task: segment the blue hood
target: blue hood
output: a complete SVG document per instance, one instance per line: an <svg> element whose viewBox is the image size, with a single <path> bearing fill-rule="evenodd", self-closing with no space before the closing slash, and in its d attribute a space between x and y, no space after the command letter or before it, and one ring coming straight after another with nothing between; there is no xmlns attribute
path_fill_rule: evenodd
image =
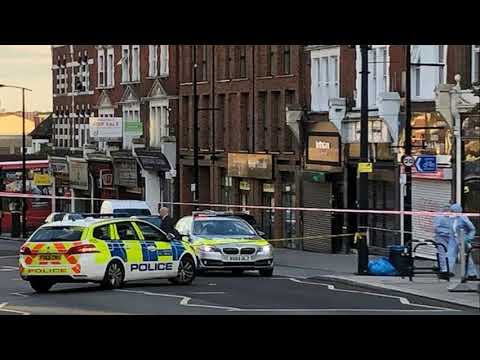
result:
<svg viewBox="0 0 480 360"><path fill-rule="evenodd" d="M463 209L461 205L457 203L455 205L454 203L451 207L452 212L461 213L463 212Z"/></svg>

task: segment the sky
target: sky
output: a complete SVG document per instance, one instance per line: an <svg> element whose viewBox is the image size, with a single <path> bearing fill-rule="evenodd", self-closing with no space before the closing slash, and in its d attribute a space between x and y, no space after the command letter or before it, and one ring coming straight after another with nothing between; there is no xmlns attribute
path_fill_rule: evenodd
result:
<svg viewBox="0 0 480 360"><path fill-rule="evenodd" d="M51 54L50 45L0 45L0 84L21 86L32 90L32 92L26 92L26 111L51 111L52 107L52 90ZM18 111L22 109L22 101L21 90L15 89L0 88L0 109L4 109L7 111Z"/></svg>

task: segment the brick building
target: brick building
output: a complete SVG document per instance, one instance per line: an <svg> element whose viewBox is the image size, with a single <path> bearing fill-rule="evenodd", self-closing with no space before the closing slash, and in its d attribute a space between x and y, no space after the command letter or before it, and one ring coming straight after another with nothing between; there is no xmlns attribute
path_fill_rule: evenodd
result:
<svg viewBox="0 0 480 360"><path fill-rule="evenodd" d="M304 106L306 102L304 78L304 63L305 55L303 46L295 45L197 45L197 76L198 82L200 169L200 202L225 204L293 206L299 205L300 180L298 174L301 167L301 153L298 140L286 125L286 106ZM180 124L179 129L179 159L180 201L192 202L191 186L193 173L193 112L192 63L193 45L181 45L179 52L181 61L179 75L180 84L179 89ZM269 237L277 237L295 233L298 222L292 213L287 220L283 214L265 211L252 211ZM190 210L184 207L183 212Z"/></svg>
<svg viewBox="0 0 480 360"><path fill-rule="evenodd" d="M51 155L52 168L56 175L57 195L69 194L79 197L91 197L134 199L146 199L156 211L158 202L172 200L175 195L175 186L171 171L176 169L176 131L178 112L178 65L177 45L59 45L52 47L54 134L54 150ZM90 118L118 118L110 124L117 135L109 138L91 134ZM99 210L89 208L87 202L72 203L77 211ZM73 170L81 180L72 184L68 175ZM66 203L62 206L67 210L70 204Z"/></svg>

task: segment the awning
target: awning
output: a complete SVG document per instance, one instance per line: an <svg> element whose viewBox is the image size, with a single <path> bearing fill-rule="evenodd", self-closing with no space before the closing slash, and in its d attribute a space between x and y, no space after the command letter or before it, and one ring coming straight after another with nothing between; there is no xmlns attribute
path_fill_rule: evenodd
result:
<svg viewBox="0 0 480 360"><path fill-rule="evenodd" d="M143 170L150 171L167 172L172 169L167 158L161 151L156 151L136 150L136 154L141 166Z"/></svg>

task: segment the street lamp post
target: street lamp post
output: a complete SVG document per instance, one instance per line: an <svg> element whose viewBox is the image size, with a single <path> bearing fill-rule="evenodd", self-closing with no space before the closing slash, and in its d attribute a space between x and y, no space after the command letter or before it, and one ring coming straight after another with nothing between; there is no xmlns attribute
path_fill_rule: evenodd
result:
<svg viewBox="0 0 480 360"><path fill-rule="evenodd" d="M13 88L22 90L22 192L24 196L26 193L26 143L25 122L25 91L29 91L32 92L32 90L24 87L0 84L0 88ZM25 240L26 236L26 200L23 196L22 207L22 236Z"/></svg>

